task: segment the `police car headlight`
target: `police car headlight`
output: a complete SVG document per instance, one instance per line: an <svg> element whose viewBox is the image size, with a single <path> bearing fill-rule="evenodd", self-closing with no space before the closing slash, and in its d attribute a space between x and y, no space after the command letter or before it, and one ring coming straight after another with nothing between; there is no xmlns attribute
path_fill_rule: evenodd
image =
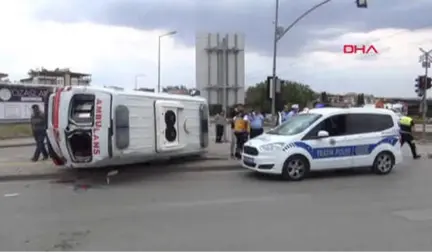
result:
<svg viewBox="0 0 432 252"><path fill-rule="evenodd" d="M278 150L282 149L282 148L284 145L284 143L280 142L276 143L272 143L263 145L259 147L260 151L265 152L269 152Z"/></svg>

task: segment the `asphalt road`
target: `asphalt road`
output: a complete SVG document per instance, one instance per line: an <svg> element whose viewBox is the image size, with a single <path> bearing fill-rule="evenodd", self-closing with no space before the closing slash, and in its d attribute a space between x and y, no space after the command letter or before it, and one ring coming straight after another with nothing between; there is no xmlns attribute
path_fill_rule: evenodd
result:
<svg viewBox="0 0 432 252"><path fill-rule="evenodd" d="M432 168L427 159L413 161L407 157L405 163L388 176L381 176L351 172L322 174L298 183L281 181L271 177L257 176L247 171L235 171L145 174L122 179L114 177L110 185L102 184L103 180L95 178L90 181L82 181L77 184L90 184L88 189L80 187L76 191L73 184L44 181L0 183L0 250L206 250L432 250L432 182Z"/></svg>

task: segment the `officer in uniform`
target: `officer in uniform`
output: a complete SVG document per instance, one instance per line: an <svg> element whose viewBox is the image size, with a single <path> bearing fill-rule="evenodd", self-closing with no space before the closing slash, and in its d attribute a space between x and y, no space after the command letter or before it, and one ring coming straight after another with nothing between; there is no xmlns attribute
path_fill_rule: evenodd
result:
<svg viewBox="0 0 432 252"><path fill-rule="evenodd" d="M413 143L414 138L412 134L412 129L414 126L414 122L412 118L407 116L404 116L400 118L399 123L400 129L401 143L401 147L406 141L410 147L412 154L414 159L417 159L421 157L421 156L417 154L416 150L416 146L414 142Z"/></svg>

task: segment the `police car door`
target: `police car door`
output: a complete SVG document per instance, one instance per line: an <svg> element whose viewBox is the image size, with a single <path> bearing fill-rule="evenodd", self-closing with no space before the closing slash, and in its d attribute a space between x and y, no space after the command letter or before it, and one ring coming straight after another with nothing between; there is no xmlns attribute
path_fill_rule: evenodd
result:
<svg viewBox="0 0 432 252"><path fill-rule="evenodd" d="M311 155L312 160L311 165L311 170L315 170L334 169L351 167L353 163L352 153L351 152L352 148L347 144L346 127L346 120L347 116L344 114L339 115L335 115L325 119L315 127L303 138L303 142L307 145L309 149L308 151ZM318 131L325 131L329 133L329 137L318 137Z"/></svg>
<svg viewBox="0 0 432 252"><path fill-rule="evenodd" d="M391 139L398 135L398 132L394 130L393 118L389 115L384 114L364 113L354 113L349 115L347 121L348 141L353 147L353 166L357 167L370 166L372 165L379 150L379 145L382 143L386 143L385 139Z"/></svg>

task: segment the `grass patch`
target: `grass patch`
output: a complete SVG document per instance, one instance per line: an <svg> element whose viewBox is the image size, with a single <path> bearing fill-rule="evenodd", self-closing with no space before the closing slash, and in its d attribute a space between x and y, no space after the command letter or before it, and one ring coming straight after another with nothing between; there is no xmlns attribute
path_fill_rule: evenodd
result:
<svg viewBox="0 0 432 252"><path fill-rule="evenodd" d="M5 139L21 138L28 137L32 137L32 131L30 125L31 124L0 124L0 139L4 140Z"/></svg>

